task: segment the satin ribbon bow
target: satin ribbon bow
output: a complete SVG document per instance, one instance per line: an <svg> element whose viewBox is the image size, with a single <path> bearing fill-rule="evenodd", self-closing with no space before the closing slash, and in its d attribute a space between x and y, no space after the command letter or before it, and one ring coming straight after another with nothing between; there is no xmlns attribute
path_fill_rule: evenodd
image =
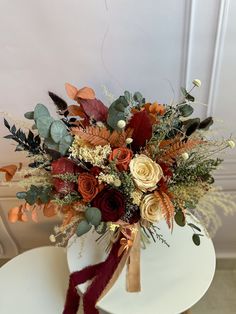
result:
<svg viewBox="0 0 236 314"><path fill-rule="evenodd" d="M133 244L133 241L129 239L125 238L121 238L120 241L120 245L121 245L118 252L118 257L121 256L124 251L128 251L130 247L131 248Z"/></svg>

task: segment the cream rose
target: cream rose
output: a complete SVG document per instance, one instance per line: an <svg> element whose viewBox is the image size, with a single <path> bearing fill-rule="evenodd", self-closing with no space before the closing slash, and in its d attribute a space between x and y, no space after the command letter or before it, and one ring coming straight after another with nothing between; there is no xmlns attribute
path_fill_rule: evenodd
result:
<svg viewBox="0 0 236 314"><path fill-rule="evenodd" d="M136 185L140 190L144 192L148 191L152 191L156 188L156 184L157 184L163 175L163 172L160 166L151 159L145 155L141 154L131 160L129 165L131 174Z"/></svg>
<svg viewBox="0 0 236 314"><path fill-rule="evenodd" d="M143 199L140 206L141 216L144 219L150 222L155 223L153 222L158 222L164 218L158 200L154 194L147 194Z"/></svg>

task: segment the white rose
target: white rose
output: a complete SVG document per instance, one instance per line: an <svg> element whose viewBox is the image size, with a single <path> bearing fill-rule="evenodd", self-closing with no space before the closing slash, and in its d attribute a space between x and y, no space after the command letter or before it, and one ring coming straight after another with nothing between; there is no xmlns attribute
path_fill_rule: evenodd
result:
<svg viewBox="0 0 236 314"><path fill-rule="evenodd" d="M151 159L145 155L141 154L136 157L134 157L131 161L129 165L131 174L136 185L140 190L144 192L151 191L155 190L157 184L163 176L163 172L161 167Z"/></svg>
<svg viewBox="0 0 236 314"><path fill-rule="evenodd" d="M143 199L140 206L141 216L143 219L153 223L156 222L158 222L164 218L160 207L159 202L157 198L154 194L147 194Z"/></svg>

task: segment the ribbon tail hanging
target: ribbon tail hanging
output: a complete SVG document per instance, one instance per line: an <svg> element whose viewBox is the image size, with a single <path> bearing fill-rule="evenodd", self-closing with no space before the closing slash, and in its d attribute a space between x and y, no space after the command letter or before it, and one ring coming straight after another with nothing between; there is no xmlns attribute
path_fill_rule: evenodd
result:
<svg viewBox="0 0 236 314"><path fill-rule="evenodd" d="M141 242L140 227L138 227L138 229L136 233L133 245L131 249L127 263L126 284L126 290L129 292L140 292L141 290L140 275L140 250Z"/></svg>

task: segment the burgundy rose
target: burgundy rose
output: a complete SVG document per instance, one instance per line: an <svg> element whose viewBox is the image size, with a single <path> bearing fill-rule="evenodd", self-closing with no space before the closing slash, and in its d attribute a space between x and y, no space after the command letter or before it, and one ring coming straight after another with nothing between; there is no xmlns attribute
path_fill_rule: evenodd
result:
<svg viewBox="0 0 236 314"><path fill-rule="evenodd" d="M92 203L93 206L99 208L101 212L103 221L111 221L115 222L115 221L119 220L120 217L124 215L125 211L125 204L123 195L117 190L115 189L105 189L98 193L97 195L94 199Z"/></svg>
<svg viewBox="0 0 236 314"><path fill-rule="evenodd" d="M89 171L90 173L96 177L96 175L97 177L102 170L100 169L102 168L96 167L98 166L93 166Z"/></svg>
<svg viewBox="0 0 236 314"><path fill-rule="evenodd" d="M72 174L76 174L82 171L81 167L77 166L74 162L64 157L59 158L59 159L52 162L52 172L51 170L52 175L65 174L67 173ZM72 182L65 181L59 178L54 178L53 180L53 184L56 191L58 193L66 194L76 190L76 183Z"/></svg>
<svg viewBox="0 0 236 314"><path fill-rule="evenodd" d="M141 217L140 214L140 210L138 210L140 209L136 210L133 212L132 213L131 217L129 219L129 224L133 224L138 222L139 221Z"/></svg>

